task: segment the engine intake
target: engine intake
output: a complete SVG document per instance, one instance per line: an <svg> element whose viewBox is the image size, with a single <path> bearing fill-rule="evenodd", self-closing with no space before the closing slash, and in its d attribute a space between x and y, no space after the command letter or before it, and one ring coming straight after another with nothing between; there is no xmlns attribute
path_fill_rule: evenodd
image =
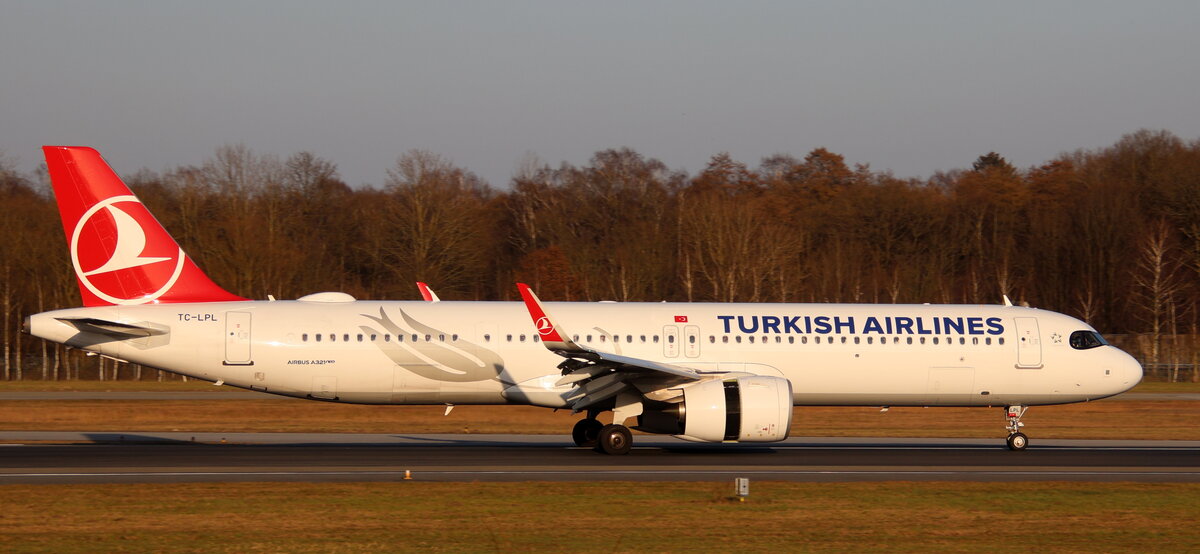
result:
<svg viewBox="0 0 1200 554"><path fill-rule="evenodd" d="M790 382L784 378L765 376L746 376L731 379L706 381L683 388L683 402L649 407L639 419L639 429L650 432L673 434L685 439L710 442L731 441L758 442L771 442L787 439L792 415L792 391Z"/></svg>

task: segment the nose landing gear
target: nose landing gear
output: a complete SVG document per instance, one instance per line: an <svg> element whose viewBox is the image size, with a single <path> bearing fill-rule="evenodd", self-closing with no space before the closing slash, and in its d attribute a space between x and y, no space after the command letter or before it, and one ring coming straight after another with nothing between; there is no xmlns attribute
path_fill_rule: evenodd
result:
<svg viewBox="0 0 1200 554"><path fill-rule="evenodd" d="M1027 410L1028 406L1008 406L1006 409L1007 429L1009 433L1007 440L1008 449L1015 451L1024 451L1028 444L1028 437L1019 430L1025 425L1019 421Z"/></svg>

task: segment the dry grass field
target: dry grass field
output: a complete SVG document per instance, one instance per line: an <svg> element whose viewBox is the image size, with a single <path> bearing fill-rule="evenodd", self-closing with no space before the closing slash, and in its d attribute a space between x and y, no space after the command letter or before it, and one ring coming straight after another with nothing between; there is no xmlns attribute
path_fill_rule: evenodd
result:
<svg viewBox="0 0 1200 554"><path fill-rule="evenodd" d="M505 433L566 434L579 415L533 407L513 406L458 406L446 417L442 406L369 406L336 404L247 394L245 399L181 400L0 400L0 430L98 431L275 432L402 433ZM1031 408L1023 420L1028 433L1035 438L1200 440L1200 402L1163 399L1109 400L1091 403ZM797 407L794 413L792 436L971 437L1004 437L1002 408L892 408L887 412L865 407ZM71 382L25 382L0 384L0 391L128 391L229 392L238 390L199 382L179 382L75 381ZM1169 393L1200 393L1200 385L1189 383L1142 383L1134 392Z"/></svg>
<svg viewBox="0 0 1200 554"><path fill-rule="evenodd" d="M748 502L731 501L732 483L272 483L0 486L0 541L7 552L104 552L137 551L243 552L481 551L586 552L778 551L841 552L1115 552L1196 551L1199 547L1200 484L1064 483L786 483L754 481Z"/></svg>
<svg viewBox="0 0 1200 554"><path fill-rule="evenodd" d="M753 482L748 502L731 501L732 483L429 483L417 481L394 483L200 483L99 485L0 485L0 544L5 552L176 551L250 552L477 551L654 551L961 552L965 551L1108 552L1200 551L1200 484L1072 483L805 483ZM578 415L528 407L459 406L447 417L440 406L359 406L253 397L246 399L178 400L0 400L0 430L117 430L369 432L566 433ZM1200 402L1169 400L1113 400L1084 404L1032 408L1025 420L1033 438L1151 438L1200 440ZM874 408L796 408L793 436L877 436L1004 437L1001 409L894 408L884 414ZM67 388L22 387L17 390L230 391L204 384L95 382ZM1196 392L1173 386L1150 392Z"/></svg>
<svg viewBox="0 0 1200 554"><path fill-rule="evenodd" d="M99 431L274 432L401 433L504 433L565 434L579 416L540 408L516 406L459 406L446 417L441 406L368 406L325 403L294 399L210 400L0 400L0 430ZM1062 406L1033 407L1023 420L1028 433L1035 438L1200 440L1200 401L1115 400ZM834 407L797 407L794 413L792 436L967 437L1004 437L1004 415L1001 408L894 408L883 414L876 408Z"/></svg>

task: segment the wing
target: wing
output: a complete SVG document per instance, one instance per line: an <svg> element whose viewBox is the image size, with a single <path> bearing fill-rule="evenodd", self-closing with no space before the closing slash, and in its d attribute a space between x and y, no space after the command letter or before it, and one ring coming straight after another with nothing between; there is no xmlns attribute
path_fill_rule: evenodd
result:
<svg viewBox="0 0 1200 554"><path fill-rule="evenodd" d="M654 395L658 401L671 401L675 395L662 392L679 385L706 379L706 375L686 367L605 352L575 343L566 331L551 318L534 292L525 283L517 283L518 288L544 346L549 350L566 359L558 365L564 375L555 385L575 384L575 388L567 399L573 411L580 411L610 399L625 391L635 390L643 396Z"/></svg>

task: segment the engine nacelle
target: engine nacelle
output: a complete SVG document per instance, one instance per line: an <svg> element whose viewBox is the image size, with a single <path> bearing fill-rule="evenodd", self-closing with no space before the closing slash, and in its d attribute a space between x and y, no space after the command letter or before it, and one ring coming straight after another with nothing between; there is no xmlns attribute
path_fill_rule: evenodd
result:
<svg viewBox="0 0 1200 554"><path fill-rule="evenodd" d="M730 441L771 442L786 439L789 432L792 414L792 391L790 382L784 378L765 376L745 376L732 379L707 381L683 388L683 403L664 406L660 409L647 409L639 421L639 429L652 432L673 434L685 439L710 442Z"/></svg>

